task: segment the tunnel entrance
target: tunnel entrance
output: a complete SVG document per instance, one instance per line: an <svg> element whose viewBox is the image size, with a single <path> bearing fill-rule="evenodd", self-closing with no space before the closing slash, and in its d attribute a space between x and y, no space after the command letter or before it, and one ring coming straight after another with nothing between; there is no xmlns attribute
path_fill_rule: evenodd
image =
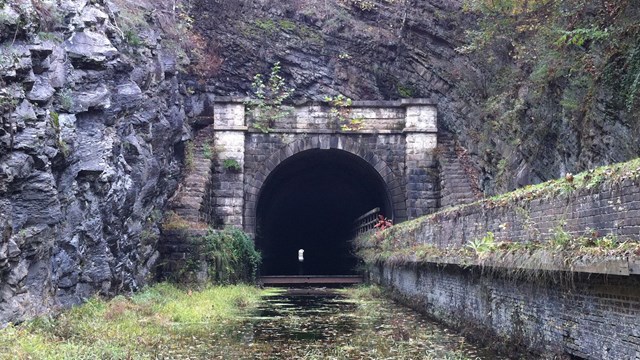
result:
<svg viewBox="0 0 640 360"><path fill-rule="evenodd" d="M311 149L296 154L286 159L275 168L264 182L258 199L256 218L256 245L263 255L262 275L299 275L301 270L298 260L298 249L304 249L303 275L325 275L354 274L357 262L350 245L353 221L361 215L378 206L387 218L393 218L393 210L387 186L376 170L365 159L346 151L335 149Z"/></svg>

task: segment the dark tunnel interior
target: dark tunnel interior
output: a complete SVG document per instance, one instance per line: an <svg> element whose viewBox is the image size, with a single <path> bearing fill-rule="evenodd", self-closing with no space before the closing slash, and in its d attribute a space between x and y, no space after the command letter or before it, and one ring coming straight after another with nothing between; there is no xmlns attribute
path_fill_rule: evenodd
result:
<svg viewBox="0 0 640 360"><path fill-rule="evenodd" d="M353 220L377 206L386 217L392 218L392 208L385 182L371 165L361 158L348 152L335 149L324 150L312 149L297 154L280 163L263 184L257 206L257 220L256 245L264 257L260 275L340 275L353 274L357 263L349 241L352 236ZM304 249L304 262L299 264L297 256L299 249Z"/></svg>

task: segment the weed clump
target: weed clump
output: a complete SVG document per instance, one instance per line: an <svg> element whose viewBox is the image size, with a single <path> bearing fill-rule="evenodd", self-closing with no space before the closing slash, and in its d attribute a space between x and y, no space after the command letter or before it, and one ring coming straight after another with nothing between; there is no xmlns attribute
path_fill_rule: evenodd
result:
<svg viewBox="0 0 640 360"><path fill-rule="evenodd" d="M210 229L204 237L195 240L199 245L199 251L207 265L210 278L215 282L219 284L226 284L243 282L254 283L256 279L256 275L261 262L261 254L256 250L253 242L248 235L241 230L236 228L226 228L223 230L216 230Z"/></svg>

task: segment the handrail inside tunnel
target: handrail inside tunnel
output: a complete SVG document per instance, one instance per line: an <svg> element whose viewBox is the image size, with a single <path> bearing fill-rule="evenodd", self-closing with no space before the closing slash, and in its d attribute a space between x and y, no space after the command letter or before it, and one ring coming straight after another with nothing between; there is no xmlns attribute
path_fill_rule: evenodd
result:
<svg viewBox="0 0 640 360"><path fill-rule="evenodd" d="M374 228L381 210L378 206L362 215L353 221L353 239L361 235L373 230Z"/></svg>

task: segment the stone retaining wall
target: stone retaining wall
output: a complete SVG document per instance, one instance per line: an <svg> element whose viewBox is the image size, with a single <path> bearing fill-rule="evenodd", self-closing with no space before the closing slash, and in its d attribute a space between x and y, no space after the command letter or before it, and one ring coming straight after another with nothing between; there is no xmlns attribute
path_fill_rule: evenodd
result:
<svg viewBox="0 0 640 360"><path fill-rule="evenodd" d="M555 195L549 194L530 199L523 198L510 200L486 200L446 211L436 213L420 221L415 232L415 242L433 244L442 247L460 246L493 232L497 241L545 241L551 239L560 231L579 237L587 232L596 231L600 237L609 234L640 239L640 187L638 179L626 179L616 183L605 183L601 186L591 189L571 189L567 186L566 194Z"/></svg>
<svg viewBox="0 0 640 360"><path fill-rule="evenodd" d="M396 264L379 264L370 272L374 281L391 287L410 304L452 326L481 333L484 339L491 333L513 345L519 345L538 353L561 353L588 359L640 359L640 281L636 255L623 253L612 259L588 259L588 266L545 268L544 276L523 276L513 272L485 272L483 266L504 267L499 263L449 261L446 256ZM634 242L640 241L640 181L637 169L623 173L601 172L611 177L601 183L592 182L590 186L578 185L569 180L559 180L544 190L521 190L516 193L444 210L393 228L393 237L403 239L407 245L430 244L440 248L458 248L493 233L496 241L530 242L551 242L558 235L575 237L593 234ZM542 268L537 268L531 274L542 274ZM519 269L518 261L507 267Z"/></svg>
<svg viewBox="0 0 640 360"><path fill-rule="evenodd" d="M640 359L640 276L614 276L584 274L567 283L548 281L542 282L520 281L493 276L485 276L476 268L463 268L456 266L439 267L432 264L421 266L380 266L371 273L372 280L392 288L406 304L474 337L494 345L506 343L511 350L522 351L529 350L534 352L536 357L544 355L570 354L578 358L591 359Z"/></svg>

